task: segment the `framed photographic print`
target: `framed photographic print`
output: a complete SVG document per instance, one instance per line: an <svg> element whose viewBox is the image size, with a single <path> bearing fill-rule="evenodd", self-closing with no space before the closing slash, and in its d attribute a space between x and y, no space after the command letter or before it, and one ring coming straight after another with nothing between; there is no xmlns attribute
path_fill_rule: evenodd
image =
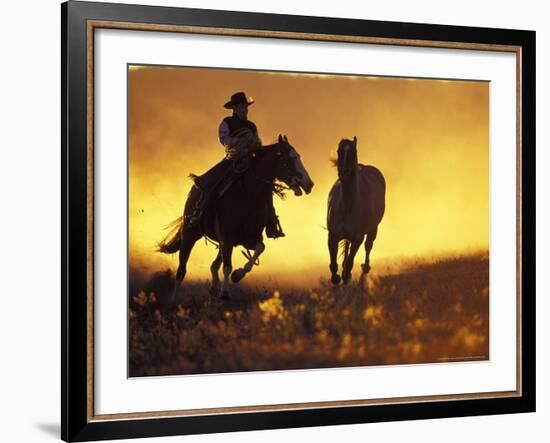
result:
<svg viewBox="0 0 550 443"><path fill-rule="evenodd" d="M526 31L68 1L62 8L62 439L76 441L328 425L535 411L535 32Z"/></svg>

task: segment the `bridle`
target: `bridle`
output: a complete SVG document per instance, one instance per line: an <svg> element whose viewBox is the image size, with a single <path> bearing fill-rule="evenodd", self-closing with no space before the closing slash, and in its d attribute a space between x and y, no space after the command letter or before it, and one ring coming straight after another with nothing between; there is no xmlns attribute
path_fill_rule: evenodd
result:
<svg viewBox="0 0 550 443"><path fill-rule="evenodd" d="M283 189L290 189L290 186L296 186L298 185L297 181L299 176L299 172L295 168L288 155L283 152L284 147L288 147L289 149L293 149L288 143L282 142L277 142L273 147L275 154L275 160L279 169L285 172L285 176L278 176L276 174L271 178L260 177L257 173L253 173L252 175L255 181L272 186L275 179L284 182ZM251 159L257 156L257 152L252 151L249 157ZM295 154L299 157L299 154L294 150ZM257 151L261 152L262 147ZM249 162L247 162L247 167L249 166Z"/></svg>
<svg viewBox="0 0 550 443"><path fill-rule="evenodd" d="M297 171L294 165L290 163L290 155L283 155L282 148L277 148L276 154L279 159L279 164L282 170L288 174L279 178L286 183L288 183L292 186L298 185L297 181L300 173ZM299 159L299 155L288 143L282 142L277 143L282 144L290 149L294 150L295 154ZM294 174L291 172L293 170Z"/></svg>

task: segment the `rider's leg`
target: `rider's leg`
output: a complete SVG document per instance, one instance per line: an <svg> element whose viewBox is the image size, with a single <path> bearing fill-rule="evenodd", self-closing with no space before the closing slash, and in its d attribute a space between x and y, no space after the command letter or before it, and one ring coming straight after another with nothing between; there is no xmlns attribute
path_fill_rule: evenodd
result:
<svg viewBox="0 0 550 443"><path fill-rule="evenodd" d="M285 235L283 231L281 226L273 204L273 195L271 194L270 200L268 204L267 211L266 236L270 238L275 238L284 237Z"/></svg>
<svg viewBox="0 0 550 443"><path fill-rule="evenodd" d="M204 174L201 176L195 178L195 185L200 189L201 194L193 209L192 213L187 221L192 226L199 223L205 210L222 183L228 174L229 160L223 159Z"/></svg>
<svg viewBox="0 0 550 443"><path fill-rule="evenodd" d="M209 199L209 195L208 191L206 187L201 187L197 186L201 192L200 196L193 207L192 213L188 217L186 221L185 219L187 225L191 227L198 225L200 221Z"/></svg>

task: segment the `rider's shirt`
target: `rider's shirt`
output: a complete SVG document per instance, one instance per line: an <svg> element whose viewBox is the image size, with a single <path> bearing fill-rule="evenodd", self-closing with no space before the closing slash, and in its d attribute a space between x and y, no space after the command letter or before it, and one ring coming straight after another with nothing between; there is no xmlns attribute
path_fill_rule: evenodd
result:
<svg viewBox="0 0 550 443"><path fill-rule="evenodd" d="M219 140L222 145L227 148L233 148L238 143L239 137L242 133L249 131L257 138L258 134L257 127L252 121L239 118L235 115L224 118L219 127Z"/></svg>

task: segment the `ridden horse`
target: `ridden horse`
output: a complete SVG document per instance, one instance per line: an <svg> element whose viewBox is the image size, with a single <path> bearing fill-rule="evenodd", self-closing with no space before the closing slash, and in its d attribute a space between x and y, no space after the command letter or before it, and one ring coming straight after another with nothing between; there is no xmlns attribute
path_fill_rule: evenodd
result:
<svg viewBox="0 0 550 443"><path fill-rule="evenodd" d="M206 208L200 224L187 226L184 221L191 215L202 191L194 184L185 202L184 215L178 221L172 233L159 244L159 252L170 253L179 252L179 262L173 296L173 302L186 273L186 265L195 242L204 235L219 245L218 253L210 268L212 277L210 294L214 295L219 294L222 299L229 299L229 276L233 282L238 282L250 271L265 248L262 233L267 223L267 208L273 193L281 192L277 181L283 182L298 196L302 195L302 188L308 195L314 185L302 163L299 154L289 143L287 137L279 135L277 143L254 150L250 155L248 168L238 177L222 195ZM239 245L254 252L247 256L248 260L244 267L232 271L232 249ZM224 279L221 285L218 274L222 262Z"/></svg>
<svg viewBox="0 0 550 443"><path fill-rule="evenodd" d="M365 246L366 255L365 262L362 266L363 276L370 271L370 255L377 232L378 226L384 214L385 206L385 180L381 172L373 166L358 164L357 153L357 137L352 140L344 139L339 142L337 163L338 179L331 188L328 199L327 225L328 229L328 246L330 257L331 282L337 286L341 281L338 271L337 255L340 244L343 248L342 280L345 285L350 280L355 256L366 235Z"/></svg>

